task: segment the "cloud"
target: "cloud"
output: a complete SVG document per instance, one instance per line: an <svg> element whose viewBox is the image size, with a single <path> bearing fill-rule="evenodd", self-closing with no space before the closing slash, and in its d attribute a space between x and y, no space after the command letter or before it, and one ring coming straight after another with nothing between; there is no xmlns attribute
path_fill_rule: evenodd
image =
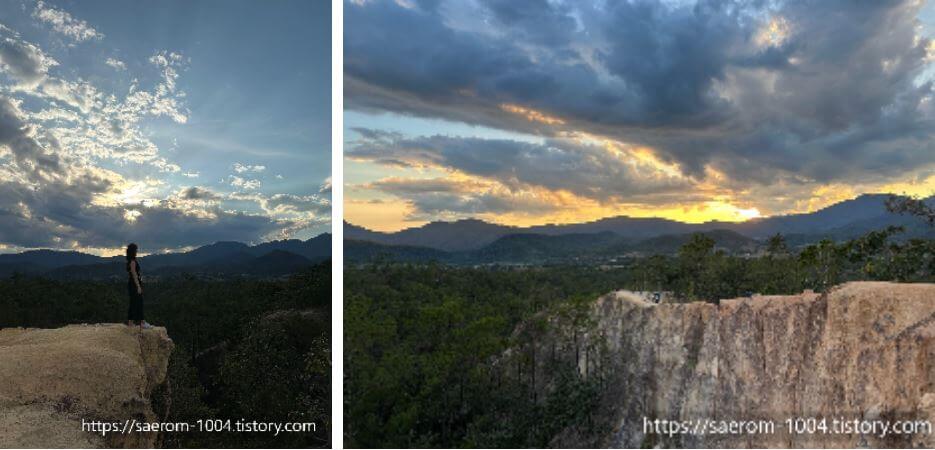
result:
<svg viewBox="0 0 935 450"><path fill-rule="evenodd" d="M20 171L26 175L26 181L34 183L40 182L59 174L63 167L59 156L54 152L47 151L35 138L35 130L24 122L23 115L17 103L8 98L0 96L0 156L4 148L13 155L13 162Z"/></svg>
<svg viewBox="0 0 935 450"><path fill-rule="evenodd" d="M533 186L553 191L566 191L578 196L604 202L615 202L641 195L680 191L690 188L693 182L648 159L641 159L631 148L610 147L568 138L551 138L540 144L500 139L464 138L437 136L410 138L368 130L356 130L365 137L345 148L348 158L406 167L434 167L495 181L505 186L517 189Z"/></svg>
<svg viewBox="0 0 935 450"><path fill-rule="evenodd" d="M210 208L196 214L184 211L169 204L122 206L101 206L87 203L88 196L73 194L74 186L50 185L35 192L17 189L9 183L0 185L0 198L5 206L0 208L0 229L5 241L22 247L81 248L85 247L114 248L132 241L141 242L152 250L199 245L218 240L236 240L246 242L256 242L288 225L263 216ZM126 215L129 210L135 214Z"/></svg>
<svg viewBox="0 0 935 450"><path fill-rule="evenodd" d="M108 58L105 60L105 64L119 71L125 71L127 68L126 64L123 62L114 58Z"/></svg>
<svg viewBox="0 0 935 450"><path fill-rule="evenodd" d="M156 53L149 58L149 62L161 70L163 82L157 85L154 93L140 93L137 100L142 103L149 103L149 111L155 115L164 115L169 117L177 123L187 123L187 114L180 106L180 99L185 98L185 93L178 91L177 84L180 75L179 71L185 69L189 61L179 53L164 50Z"/></svg>
<svg viewBox="0 0 935 450"><path fill-rule="evenodd" d="M226 211L216 208L193 212L184 210L170 201L132 203L112 200L127 193L118 186L126 181L117 174L81 164L48 151L34 139L35 129L24 122L24 114L13 100L0 97L0 153L13 155L8 164L0 164L0 218L0 235L5 243L23 247L48 247L59 248L120 246L131 240L144 240L154 248L171 248L204 243L210 233L223 234L230 238L253 241L283 225L273 219ZM210 198L210 194L203 189L193 188L180 193L185 200Z"/></svg>
<svg viewBox="0 0 935 450"><path fill-rule="evenodd" d="M177 123L186 123L188 113L182 102L186 93L177 90L175 84L185 59L176 53L160 52L153 57L162 74L162 81L151 90L142 89L135 81L124 97L105 95L89 82L82 79L70 80L50 74L50 69L59 64L34 44L22 40L17 33L5 28L0 34L0 72L7 74L13 84L5 88L10 94L27 96L44 102L42 111L24 111L24 121L30 122L31 128L45 130L35 136L58 144L63 152L91 154L98 158L117 157L139 163L148 163L166 172L177 172L180 168L159 155L158 149L138 126L145 116L167 116Z"/></svg>
<svg viewBox="0 0 935 450"><path fill-rule="evenodd" d="M149 164L165 172L178 172L180 167L167 161L159 152L158 148L139 126L146 117L168 116L177 123L185 123L187 112L181 104L182 94L166 94L163 83L157 84L153 91L147 91L133 83L124 98L113 95L105 95L85 80L70 81L47 75L34 86L17 86L11 91L47 102L43 110L35 113L28 113L28 119L45 130L46 137L56 142L67 152L86 154L102 159L112 158L144 164Z"/></svg>
<svg viewBox="0 0 935 450"><path fill-rule="evenodd" d="M276 194L261 202L265 210L270 213L279 214L286 212L312 212L319 216L328 214L330 210L330 202L326 199L313 195L306 196L290 194Z"/></svg>
<svg viewBox="0 0 935 450"><path fill-rule="evenodd" d="M266 215L277 218L284 227L279 230L280 238L290 236L300 231L329 224L330 220L331 205L330 200L322 196L314 195L281 194L267 195L257 192L235 192L227 196L227 200L247 201L256 203Z"/></svg>
<svg viewBox="0 0 935 450"><path fill-rule="evenodd" d="M38 1L34 10L32 16L40 21L50 25L55 32L65 35L78 43L94 39L99 40L105 36L97 31L86 22L72 17L68 12L48 6L42 0Z"/></svg>
<svg viewBox="0 0 935 450"><path fill-rule="evenodd" d="M229 177L229 184L234 187L244 190L254 190L258 189L262 186L262 182L260 180L252 179L245 179L241 177L233 175Z"/></svg>
<svg viewBox="0 0 935 450"><path fill-rule="evenodd" d="M178 196L180 199L187 200L217 200L221 198L219 195L207 189L196 186L185 188L179 191Z"/></svg>
<svg viewBox="0 0 935 450"><path fill-rule="evenodd" d="M816 186L820 184L886 180L935 165L935 111L932 84L919 77L930 64L931 39L922 35L916 19L921 1L860 2L792 0L782 3L703 0L694 2L617 1L599 2L502 2L454 3L406 8L384 1L345 4L345 106L354 110L439 118L542 136L547 144L539 146L490 140L402 137L358 146L350 155L389 164L442 166L501 181L564 189L589 198L612 200L617 196L687 188L679 180L711 183L715 172L739 191L759 189L775 184ZM565 136L582 133L603 137L631 147L651 149L655 159L680 171L677 177L651 177L647 185L642 169L633 170L591 147L561 142ZM582 174L587 170L596 173L590 181Z"/></svg>
<svg viewBox="0 0 935 450"><path fill-rule="evenodd" d="M233 170L237 173L246 173L250 172L257 173L264 172L267 168L263 165L247 165L239 163L235 163L233 166Z"/></svg>
<svg viewBox="0 0 935 450"><path fill-rule="evenodd" d="M48 56L33 44L21 40L16 37L4 36L0 33L0 70L18 83L30 85L34 85L45 79L51 67L58 65L57 61Z"/></svg>
<svg viewBox="0 0 935 450"><path fill-rule="evenodd" d="M217 206L188 210L174 199L133 201L125 179L116 173L57 160L55 164L41 165L47 157L36 150L37 144L29 141L28 132L16 126L15 110L10 110L8 101L0 118L4 137L0 142L0 148L26 148L13 159L13 167L0 165L0 233L5 243L27 248L44 247L59 248L118 247L132 240L146 242L152 249L175 248L226 239L254 242L293 223L268 217L224 210ZM190 189L181 193L184 200L211 198L211 194L201 189ZM13 174L22 173L27 168L24 180Z"/></svg>
<svg viewBox="0 0 935 450"><path fill-rule="evenodd" d="M492 18L498 27L502 27L512 38L538 45L553 48L566 45L578 31L579 24L570 5L562 3L543 0L513 0L509 1L495 0L481 0L480 2Z"/></svg>
<svg viewBox="0 0 935 450"><path fill-rule="evenodd" d="M326 195L330 196L332 191L332 180L330 176L328 176L319 188L319 194ZM277 178L282 178L281 176L277 176Z"/></svg>
<svg viewBox="0 0 935 450"><path fill-rule="evenodd" d="M510 189L495 183L485 183L469 180L454 180L447 178L424 179L420 178L386 178L366 184L365 188L377 190L406 200L414 208L407 218L411 220L434 220L440 218L468 217L484 214L500 214L521 211L527 214L540 214L557 210L561 207L552 198L544 197L533 192Z"/></svg>

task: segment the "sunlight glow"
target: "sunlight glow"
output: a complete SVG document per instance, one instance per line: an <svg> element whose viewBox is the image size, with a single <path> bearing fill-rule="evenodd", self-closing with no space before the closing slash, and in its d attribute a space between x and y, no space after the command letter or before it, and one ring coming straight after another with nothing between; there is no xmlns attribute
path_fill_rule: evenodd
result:
<svg viewBox="0 0 935 450"><path fill-rule="evenodd" d="M777 47L783 44L788 38L791 32L790 26L784 17L774 17L762 28L759 31L755 37L755 42L762 47Z"/></svg>
<svg viewBox="0 0 935 450"><path fill-rule="evenodd" d="M761 215L757 208L750 208L748 209L737 209L737 213L746 220L760 217Z"/></svg>
<svg viewBox="0 0 935 450"><path fill-rule="evenodd" d="M547 115L539 111L514 104L501 104L500 107L504 111L523 116L531 122L537 122L552 125L560 125L565 124L565 121L556 117Z"/></svg>
<svg viewBox="0 0 935 450"><path fill-rule="evenodd" d="M141 215L140 211L127 209L129 210L125 210L124 214L124 218L128 223L132 223L136 221L138 217L142 216Z"/></svg>

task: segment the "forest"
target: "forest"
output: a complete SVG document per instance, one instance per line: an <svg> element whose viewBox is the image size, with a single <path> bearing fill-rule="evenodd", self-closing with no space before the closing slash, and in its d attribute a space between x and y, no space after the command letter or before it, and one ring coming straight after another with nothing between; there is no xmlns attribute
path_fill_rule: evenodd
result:
<svg viewBox="0 0 935 450"><path fill-rule="evenodd" d="M176 346L170 360L168 383L154 393L153 408L162 421L195 421L199 419L242 419L283 422L316 422L319 431L312 433L282 433L278 436L258 433L165 433L161 438L163 447L177 448L260 447L314 448L330 447L330 389L331 263L323 263L282 279L235 278L210 280L188 275L162 279L145 285L146 318L152 324L165 327ZM0 281L0 327L56 327L81 323L121 323L126 320L126 283L90 281L65 281L15 275Z"/></svg>
<svg viewBox="0 0 935 450"><path fill-rule="evenodd" d="M575 365L556 357L536 361L536 352L525 352L547 336L560 336L577 346L579 336L593 326L588 320L589 304L599 296L617 289L671 292L674 302L708 301L760 294L795 294L807 289L821 292L846 281L871 280L906 282L935 282L935 240L899 238L900 228L891 226L844 242L826 240L799 248L789 248L784 237L778 234L765 241L765 251L755 256L734 256L716 249L712 239L697 233L672 256L636 257L614 267L594 265L490 266L464 267L439 264L408 264L385 261L345 268L345 446L353 447L545 447L559 434L593 435L600 424L595 421L602 416L598 400L604 388L601 377L584 377ZM931 211L923 204L894 205L892 210L916 215L931 223ZM547 390L535 378L547 373L552 383ZM583 348L597 358L602 354L600 348Z"/></svg>

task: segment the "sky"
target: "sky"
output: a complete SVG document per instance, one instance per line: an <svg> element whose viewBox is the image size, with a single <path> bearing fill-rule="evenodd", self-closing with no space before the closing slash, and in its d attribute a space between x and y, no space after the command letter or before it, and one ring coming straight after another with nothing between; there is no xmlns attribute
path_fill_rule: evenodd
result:
<svg viewBox="0 0 935 450"><path fill-rule="evenodd" d="M433 221L472 218L513 225L584 222L610 216L661 217L688 222L733 221L814 210L865 193L888 192L927 196L935 193L935 108L932 82L935 77L935 4L914 0L856 2L841 0L562 1L558 0L353 0L344 3L344 81L345 221L375 230L392 231Z"/></svg>
<svg viewBox="0 0 935 450"><path fill-rule="evenodd" d="M42 248L83 251L103 255L117 254L130 241L138 243L143 254L182 250L220 241L255 243L287 238L307 239L330 229L330 160L331 41L330 2L306 1L90 2L62 0L12 0L0 2L0 253Z"/></svg>

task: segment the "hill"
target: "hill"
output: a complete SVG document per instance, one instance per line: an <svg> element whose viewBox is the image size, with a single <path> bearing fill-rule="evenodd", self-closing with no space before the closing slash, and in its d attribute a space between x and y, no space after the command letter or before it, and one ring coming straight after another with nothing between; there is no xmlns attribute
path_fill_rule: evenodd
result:
<svg viewBox="0 0 935 450"><path fill-rule="evenodd" d="M344 222L344 237L348 240L370 241L390 245L429 247L445 251L462 251L476 249L493 242L500 237L520 232L520 228L488 223L477 219L467 219L451 222L432 222L421 227L405 229L394 233L385 233L373 231Z"/></svg>
<svg viewBox="0 0 935 450"><path fill-rule="evenodd" d="M73 251L32 250L16 254L0 254L0 275L16 272L30 274L42 273L55 268L76 265L89 265L102 263L104 258Z"/></svg>
<svg viewBox="0 0 935 450"><path fill-rule="evenodd" d="M243 243L222 241L185 252L140 256L140 264L146 276L170 276L185 273L218 276L249 276L266 277L287 275L331 258L331 236L329 232L304 241L295 239L272 241L252 246ZM58 279L125 279L124 257L102 257L71 251L34 250L15 254L0 255L0 277L8 277L15 273L32 276L40 275Z"/></svg>
<svg viewBox="0 0 935 450"><path fill-rule="evenodd" d="M639 240L628 239L611 232L604 231L599 233L554 235L523 233L504 236L477 250L459 251L444 251L428 247L403 245L389 245L357 240L345 240L344 258L346 262L354 264L387 261L406 263L422 263L435 262L460 265L499 264L595 263L628 256L673 255L690 239L693 233L665 235ZM732 254L753 254L763 246L761 242L729 230L714 230L701 233L714 240L716 249Z"/></svg>
<svg viewBox="0 0 935 450"><path fill-rule="evenodd" d="M465 255L465 259L481 262L517 262L521 263L538 262L584 257L598 253L609 246L618 245L624 245L627 241L615 233L607 232L588 234L574 234L552 235L525 233L508 235L500 238L478 250L470 252Z"/></svg>
<svg viewBox="0 0 935 450"><path fill-rule="evenodd" d="M675 235L665 235L643 240L620 249L619 252L629 252L647 255L660 254L674 254L691 239L692 234L677 234ZM751 254L757 251L761 246L760 242L731 230L717 229L700 233L714 240L716 250L723 250L730 254Z"/></svg>

